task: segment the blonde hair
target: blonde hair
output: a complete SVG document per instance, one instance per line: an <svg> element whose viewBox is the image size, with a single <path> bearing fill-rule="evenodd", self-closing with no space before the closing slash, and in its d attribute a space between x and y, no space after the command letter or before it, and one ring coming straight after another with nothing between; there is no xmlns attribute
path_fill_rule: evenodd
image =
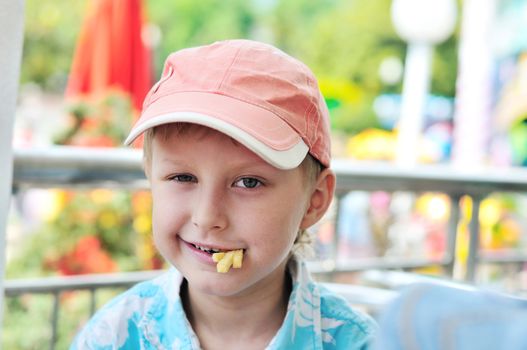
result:
<svg viewBox="0 0 527 350"><path fill-rule="evenodd" d="M165 138L169 131L171 132L176 132L177 134L186 133L193 124L185 123L172 123L149 129L145 131L143 145L143 158L145 166L149 166L152 158L152 142L157 130L161 129ZM308 153L302 162L299 166L305 174L306 186L311 191L324 167L320 162ZM314 255L313 244L314 239L311 234L305 229L299 229L291 253L306 257L310 257Z"/></svg>

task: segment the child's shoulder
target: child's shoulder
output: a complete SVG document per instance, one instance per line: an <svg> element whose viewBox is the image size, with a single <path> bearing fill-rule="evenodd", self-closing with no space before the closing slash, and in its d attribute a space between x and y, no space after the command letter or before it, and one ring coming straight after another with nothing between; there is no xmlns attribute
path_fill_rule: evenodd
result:
<svg viewBox="0 0 527 350"><path fill-rule="evenodd" d="M377 325L373 318L361 311L353 307L346 299L332 291L320 283L317 283L320 293L320 305L322 321L322 328L325 323L327 328L337 328L334 326L338 325L339 333L344 334L353 335L357 339L363 339L369 341L373 336L377 329Z"/></svg>
<svg viewBox="0 0 527 350"><path fill-rule="evenodd" d="M160 312L167 312L167 305L174 305L172 298L179 297L179 293L174 293L174 288L179 289L179 284L178 276L170 272L166 272L153 279L139 283L116 297L103 306L88 322L76 338L72 349L80 349L89 348L98 349L108 345L120 347L124 344L138 344L143 336L143 329L145 325L150 324L156 319L164 317Z"/></svg>
<svg viewBox="0 0 527 350"><path fill-rule="evenodd" d="M152 279L141 282L133 286L110 301L100 309L96 315L111 311L122 310L128 313L133 312L142 312L139 308L144 307L151 303L153 299L168 297L171 293L173 288L179 289L179 285L180 281L169 270Z"/></svg>

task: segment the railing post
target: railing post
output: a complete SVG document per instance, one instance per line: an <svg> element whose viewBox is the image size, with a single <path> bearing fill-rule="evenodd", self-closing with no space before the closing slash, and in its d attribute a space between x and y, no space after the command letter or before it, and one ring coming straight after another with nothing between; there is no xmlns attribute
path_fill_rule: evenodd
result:
<svg viewBox="0 0 527 350"><path fill-rule="evenodd" d="M338 258L340 238L340 218L342 207L342 203L343 197L348 193L337 193L334 198L335 204L335 212L333 220L334 220L334 232L332 242L331 252L333 263L336 268Z"/></svg>
<svg viewBox="0 0 527 350"><path fill-rule="evenodd" d="M88 291L90 291L90 316L93 316L96 310L96 293L97 289L96 288L92 288Z"/></svg>
<svg viewBox="0 0 527 350"><path fill-rule="evenodd" d="M449 196L451 201L449 220L448 225L446 253L448 258L448 262L445 267L446 273L448 273L451 278L454 276L454 272L456 261L456 254L457 232L460 216L460 200L461 196L457 194L452 194Z"/></svg>
<svg viewBox="0 0 527 350"><path fill-rule="evenodd" d="M339 233L340 228L339 223L340 213L343 196L347 193L337 192L334 198L334 204L335 208L333 220L334 220L333 235L331 245L331 258L325 258L324 266L327 270L326 275L333 279L337 266L339 249L340 231Z"/></svg>
<svg viewBox="0 0 527 350"><path fill-rule="evenodd" d="M471 220L469 226L470 233L468 255L467 259L466 274L466 280L470 282L475 282L476 275L477 269L477 265L479 261L480 232L479 217L479 213L480 205L482 198L478 195L473 195L472 198L472 213Z"/></svg>
<svg viewBox="0 0 527 350"><path fill-rule="evenodd" d="M60 291L56 291L58 292L53 293L53 306L51 318L51 324L52 328L51 333L50 350L54 350L55 349L58 338L58 321L59 317L60 301Z"/></svg>
<svg viewBox="0 0 527 350"><path fill-rule="evenodd" d="M2 329L4 290L5 258L5 248L7 225L7 219L12 187L12 175L13 163L12 140L19 76L23 40L24 0L0 0L0 47L0 154L0 268L0 335Z"/></svg>

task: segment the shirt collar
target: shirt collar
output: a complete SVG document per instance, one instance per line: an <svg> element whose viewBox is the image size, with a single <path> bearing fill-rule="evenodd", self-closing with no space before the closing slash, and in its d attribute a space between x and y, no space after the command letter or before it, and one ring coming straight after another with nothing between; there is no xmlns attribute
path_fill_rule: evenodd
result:
<svg viewBox="0 0 527 350"><path fill-rule="evenodd" d="M321 326L320 295L318 289L312 280L305 263L294 255L292 255L287 264L287 270L291 277L292 281L292 289L287 308L287 312L282 325L265 350L285 349L302 349L306 348L317 349L321 349ZM199 341L187 318L182 305L180 297L180 291L184 278L175 268L171 268L171 273L172 277L166 287L172 291L166 293L166 295L172 295L176 304L181 308L181 315L184 319L184 323L189 341L192 345L191 349L199 349Z"/></svg>
<svg viewBox="0 0 527 350"><path fill-rule="evenodd" d="M289 300L287 312L281 327L269 345L266 350L285 349L303 349L307 348L314 349L322 349L321 326L320 296L318 288L314 284L304 261L293 255L286 267L292 278L293 286Z"/></svg>

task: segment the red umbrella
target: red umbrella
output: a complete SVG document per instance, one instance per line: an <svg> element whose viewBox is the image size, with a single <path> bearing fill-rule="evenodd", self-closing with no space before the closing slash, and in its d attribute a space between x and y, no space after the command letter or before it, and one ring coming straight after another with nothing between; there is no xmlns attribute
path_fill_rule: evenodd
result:
<svg viewBox="0 0 527 350"><path fill-rule="evenodd" d="M141 33L143 23L141 0L92 0L90 8L82 26L66 90L66 97L71 98L86 96L97 96L103 94L109 90L116 89L130 94L134 108L139 111L143 100L151 85L152 79L150 52L142 40Z"/></svg>

